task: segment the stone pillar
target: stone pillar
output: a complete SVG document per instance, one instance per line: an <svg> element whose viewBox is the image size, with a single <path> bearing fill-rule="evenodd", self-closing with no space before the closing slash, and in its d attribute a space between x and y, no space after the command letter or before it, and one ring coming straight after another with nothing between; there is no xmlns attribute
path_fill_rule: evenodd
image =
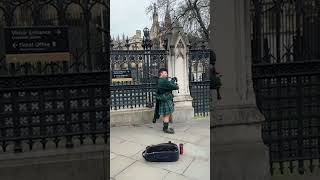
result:
<svg viewBox="0 0 320 180"><path fill-rule="evenodd" d="M257 108L252 83L251 69L250 18L250 0L215 0L211 7L211 19L210 26L212 26L210 47L215 51L216 57L216 70L222 74L222 86L220 90L222 99L218 102L214 91L212 94L212 101L214 102L211 114L211 122L213 127L211 130L211 155L212 159L211 164L211 179L227 180L265 180L270 179L268 149L263 143L261 135L262 130L261 125L264 120L263 116Z"/></svg>
<svg viewBox="0 0 320 180"><path fill-rule="evenodd" d="M175 111L173 117L175 122L183 122L188 120L192 120L194 117L194 110L192 106L192 98L190 94L189 85L189 72L188 63L189 43L188 39L185 34L182 27L178 23L174 23L172 30L167 34L168 44L168 51L169 49L168 58L168 72L170 77L177 77L179 87L179 91L174 91L174 97Z"/></svg>

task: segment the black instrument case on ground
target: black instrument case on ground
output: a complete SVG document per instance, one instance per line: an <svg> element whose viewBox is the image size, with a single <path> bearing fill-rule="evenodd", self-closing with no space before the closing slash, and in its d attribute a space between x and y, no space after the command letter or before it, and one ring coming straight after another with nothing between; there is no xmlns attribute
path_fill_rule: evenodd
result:
<svg viewBox="0 0 320 180"><path fill-rule="evenodd" d="M145 159L146 160L152 162L173 162L178 161L179 157L179 149L177 145L169 141L168 143L163 143L146 147L146 149L142 154L142 155Z"/></svg>

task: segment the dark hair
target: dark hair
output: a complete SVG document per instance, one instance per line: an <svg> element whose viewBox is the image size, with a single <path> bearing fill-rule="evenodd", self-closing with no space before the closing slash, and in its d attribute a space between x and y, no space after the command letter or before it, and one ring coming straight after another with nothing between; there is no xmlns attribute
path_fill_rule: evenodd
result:
<svg viewBox="0 0 320 180"><path fill-rule="evenodd" d="M168 72L169 71L165 68L160 68L162 69L159 69L158 73L159 77L161 72L162 73L164 71Z"/></svg>

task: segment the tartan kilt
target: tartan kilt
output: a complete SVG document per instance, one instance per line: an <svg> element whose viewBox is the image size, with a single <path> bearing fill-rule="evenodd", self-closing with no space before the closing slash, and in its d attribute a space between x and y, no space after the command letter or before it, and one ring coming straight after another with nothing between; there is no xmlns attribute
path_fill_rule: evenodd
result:
<svg viewBox="0 0 320 180"><path fill-rule="evenodd" d="M160 101L159 104L159 113L160 117L162 115L170 115L174 112L174 108L173 101L169 100L170 101Z"/></svg>

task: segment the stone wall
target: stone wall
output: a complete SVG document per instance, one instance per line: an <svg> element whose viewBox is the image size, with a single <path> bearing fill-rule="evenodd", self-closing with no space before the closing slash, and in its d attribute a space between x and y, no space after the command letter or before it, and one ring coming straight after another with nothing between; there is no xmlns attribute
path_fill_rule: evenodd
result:
<svg viewBox="0 0 320 180"><path fill-rule="evenodd" d="M139 125L149 123L151 123L153 119L154 113L154 109L148 108L135 108L133 109L124 109L113 111L111 111L110 116L110 127L114 126L133 125Z"/></svg>
<svg viewBox="0 0 320 180"><path fill-rule="evenodd" d="M113 111L111 111L110 116L110 127L119 126L140 125L145 124L151 124L154 116L154 108L135 108L133 109L124 109ZM193 120L194 113L193 108L187 108L175 107L175 111L173 114L173 119L175 123L179 123L181 122L188 121L191 116ZM158 120L159 123L162 120Z"/></svg>

